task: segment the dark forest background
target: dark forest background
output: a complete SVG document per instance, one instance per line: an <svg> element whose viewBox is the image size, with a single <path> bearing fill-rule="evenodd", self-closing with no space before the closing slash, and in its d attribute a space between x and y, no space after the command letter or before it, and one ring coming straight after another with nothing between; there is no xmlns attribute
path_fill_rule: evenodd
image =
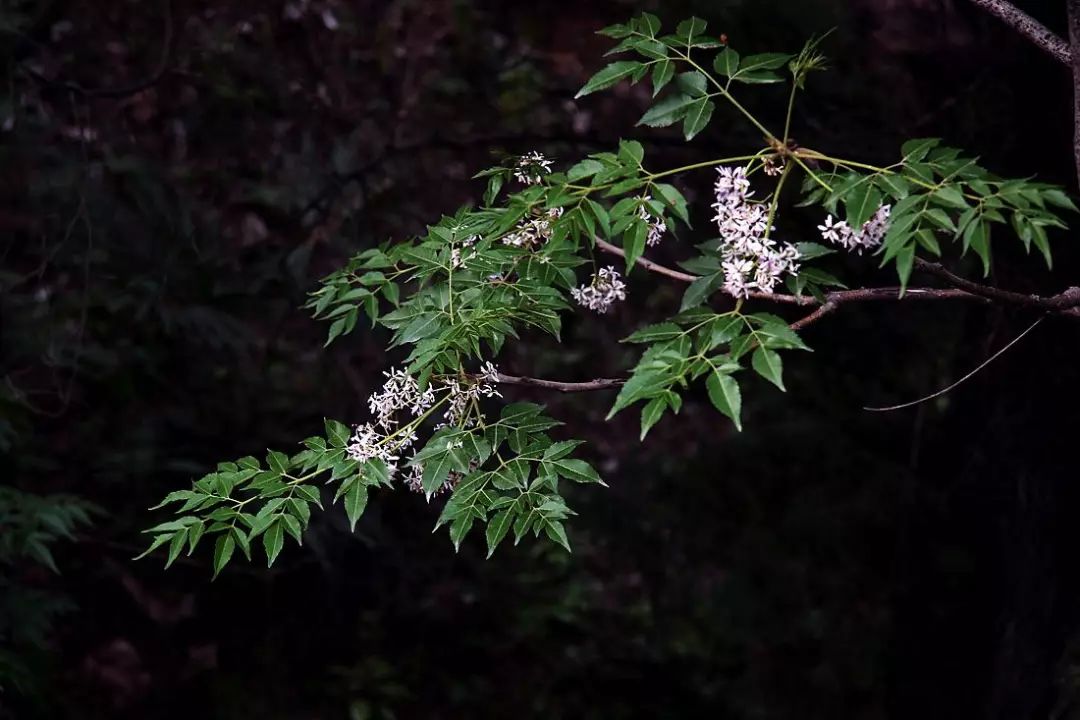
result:
<svg viewBox="0 0 1080 720"><path fill-rule="evenodd" d="M564 163L635 137L660 167L760 145L732 115L687 145L673 132L632 127L648 99L646 85L571 101L609 44L593 31L647 9L669 24L695 13L745 51L796 51L809 35L836 28L825 44L833 70L813 78L794 129L800 143L891 163L903 138L940 135L998 172L1060 182L1074 192L1068 71L963 0L562 1L434 0L0 0L0 596L0 718L661 718L1080 718L1080 479L1077 472L1080 325L1051 317L993 365L938 401L879 415L860 408L912 400L954 381L1032 322L1029 313L977 305L887 304L846 308L805 333L816 352L791 359L785 397L761 382L747 388L742 435L700 400L638 442L635 416L603 422L610 397L549 397L510 387L508 395L546 400L580 438L612 487L574 490L573 555L532 541L487 560L479 537L455 553L444 532L430 533L438 508L407 492L378 494L353 535L339 507L316 518L302 548L289 548L273 570L235 564L213 583L205 552L162 571L160 556L132 563L157 515L145 509L222 460L293 443L320 430L323 416L356 421L381 370L400 359L384 353L385 333L364 328L322 352L325 328L298 309L318 279L357 250L414 233L483 191L471 174L504 154L540 150ZM522 343L499 358L503 371L574 380L622 372L632 360L616 339L677 304L682 289L634 275L630 301L612 316L569 319L564 344ZM993 282L1013 290L1055 292L1076 281L1080 255L1070 234L1058 236L1054 271L998 242ZM682 178L704 238L710 176ZM766 117L783 112L783 97L769 88L744 94ZM1063 2L1020 4L1060 31ZM816 214L797 210L782 219L791 234L812 232ZM867 261L839 268L850 278L889 284ZM684 256L672 240L656 256L670 263Z"/></svg>

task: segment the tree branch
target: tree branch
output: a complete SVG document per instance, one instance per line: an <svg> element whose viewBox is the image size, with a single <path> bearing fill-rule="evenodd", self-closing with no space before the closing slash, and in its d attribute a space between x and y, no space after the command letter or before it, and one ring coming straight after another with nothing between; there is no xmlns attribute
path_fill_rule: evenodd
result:
<svg viewBox="0 0 1080 720"><path fill-rule="evenodd" d="M931 300L954 299L973 301L984 301L990 299L984 295L965 289L908 288L901 299L900 287L881 287L825 292L825 305L831 304L833 308L844 303L868 301L905 300ZM801 306L812 306L823 305L817 299L809 295L803 296L775 293L751 292L748 298ZM671 269L642 257L637 260L636 264L652 272L687 283L697 280L699 276ZM625 258L624 250L599 238L595 238L595 246L606 252Z"/></svg>
<svg viewBox="0 0 1080 720"><path fill-rule="evenodd" d="M1074 139L1074 161L1078 179L1080 182L1080 50L1071 56L1071 66L1073 83ZM1068 14L1069 36L1072 47L1080 49L1080 0L1068 0L1067 5Z"/></svg>
<svg viewBox="0 0 1080 720"><path fill-rule="evenodd" d="M1026 295L976 283L956 275L941 265L916 258L916 267L943 280L954 287L992 301L1035 309L1051 311L1062 311L1080 307L1080 287L1071 287L1056 295L1045 297L1033 294Z"/></svg>
<svg viewBox="0 0 1080 720"><path fill-rule="evenodd" d="M644 257L639 257L635 264L647 270L682 282L691 283L699 278L699 276L668 268L652 261ZM603 240L598 238L594 238L595 246L608 253L625 258L625 254L622 249Z"/></svg>
<svg viewBox="0 0 1080 720"><path fill-rule="evenodd" d="M524 376L514 376L498 373L498 380L500 384L534 387L558 391L564 393L588 392L616 388L620 387L627 382L627 378L601 378L580 382L566 382L542 379ZM837 303L826 302L805 317L789 324L790 329L798 331L817 321L837 308Z"/></svg>
<svg viewBox="0 0 1080 720"><path fill-rule="evenodd" d="M801 319L794 322L789 325L791 329L797 331L816 322L826 315L837 309L837 304L832 302L826 302L808 315Z"/></svg>
<svg viewBox="0 0 1080 720"><path fill-rule="evenodd" d="M1080 0L1067 0L1068 24L1068 42L1006 0L970 0L975 4L1001 20L1058 61L1071 68L1073 79L1074 109L1074 160L1078 182L1080 179L1080 52L1073 53L1071 48L1080 48Z"/></svg>
<svg viewBox="0 0 1080 720"><path fill-rule="evenodd" d="M806 316L789 324L792 330L799 331L823 318L837 309L840 305L851 302L899 299L899 288L867 288L826 294L826 303L821 304ZM579 382L566 382L522 376L513 376L500 373L497 380L501 384L541 388L566 393L587 392L617 388L625 384L627 378L601 378ZM987 298L958 289L919 289L908 289L905 298L916 299L936 299L947 298L964 299L979 302L988 302ZM804 298L788 295L772 295L761 292L760 296L801 305L817 304L817 300L811 297ZM655 267L673 273L684 275L650 262ZM597 238L597 243L608 244ZM691 279L697 276L688 275Z"/></svg>
<svg viewBox="0 0 1080 720"><path fill-rule="evenodd" d="M1073 63L1070 44L1033 18L1005 0L971 0L972 3L979 6L989 13L1000 19L1048 54L1067 66ZM1070 13L1074 4L1076 0L1070 0ZM1072 43L1077 42L1074 36ZM1070 36L1072 28L1070 21Z"/></svg>
<svg viewBox="0 0 1080 720"><path fill-rule="evenodd" d="M627 382L625 378L601 378L583 382L564 382L528 377L507 375L499 372L498 377L499 384L533 387L554 390L565 393L594 391L619 387Z"/></svg>
<svg viewBox="0 0 1080 720"><path fill-rule="evenodd" d="M916 258L915 262L918 268L943 280L953 288L907 288L901 296L899 287L884 287L834 291L825 293L823 303L811 296L765 293L751 293L750 298L801 306L817 306L811 313L789 324L790 329L799 331L815 323L845 304L870 301L930 300L963 300L975 302L1005 304L1058 314L1080 317L1080 287L1071 287L1055 296L1026 295L979 284L957 276L939 264ZM601 378L580 382L566 382L522 376L500 374L497 381L502 384L541 388L566 393L586 392L616 388L625 384L627 378ZM672 269L642 257L635 264L657 274L687 283L697 280L699 276ZM626 257L622 249L599 238L594 238L596 247L609 254ZM1079 4L1080 0L1069 0Z"/></svg>

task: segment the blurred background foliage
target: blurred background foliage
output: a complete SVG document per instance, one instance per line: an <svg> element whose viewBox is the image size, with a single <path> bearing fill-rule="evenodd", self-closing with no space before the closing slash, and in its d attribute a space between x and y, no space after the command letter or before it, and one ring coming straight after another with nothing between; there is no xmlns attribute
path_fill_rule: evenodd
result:
<svg viewBox="0 0 1080 720"><path fill-rule="evenodd" d="M846 309L806 334L816 352L790 363L787 397L760 382L748 389L741 436L699 400L639 444L634 416L603 423L607 399L511 394L546 401L588 446L612 488L575 490L574 555L529 543L487 560L477 537L455 555L444 535L429 533L439 509L408 493L378 495L353 536L339 510L317 517L302 549L289 552L272 571L238 565L210 584L206 557L187 558L166 574L155 561L130 562L152 517L145 508L222 459L292 444L320 429L323 416L358 419L378 373L392 363L382 332L362 331L322 352L324 329L298 309L316 280L359 249L413 233L483 190L469 175L502 156L537 149L566 162L634 136L661 167L758 145L733 116L686 146L675 133L634 128L645 86L571 102L607 45L593 30L649 9L670 23L696 13L748 51L796 50L809 35L837 28L826 44L834 70L813 79L794 133L799 142L873 160L893 158L901 139L932 134L981 155L990 169L1076 185L1071 175L1069 82L1064 71L961 0L502 1L494 0L2 0L0 13L0 353L0 717L117 718L658 718L1072 718L1079 657L1073 643L1078 617L1077 326L1051 318L1000 361L939 401L896 413L868 414L860 408L916 398L956 379L1031 322L1031 317L982 307L898 305ZM563 346L529 337L499 359L503 371L574 380L620 372L631 362L617 338L677 304L681 290L635 275L629 302L611 317L569 319ZM1055 291L1076 280L1078 251L1064 241L1051 274L1002 243L993 280L1014 290ZM683 178L704 239L710 177ZM767 117L784 109L765 89L747 99ZM1059 29L1061 8L1048 2L1023 5ZM780 221L795 235L820 219L794 211ZM889 284L864 262L850 261L848 277ZM681 257L670 241L656 259Z"/></svg>

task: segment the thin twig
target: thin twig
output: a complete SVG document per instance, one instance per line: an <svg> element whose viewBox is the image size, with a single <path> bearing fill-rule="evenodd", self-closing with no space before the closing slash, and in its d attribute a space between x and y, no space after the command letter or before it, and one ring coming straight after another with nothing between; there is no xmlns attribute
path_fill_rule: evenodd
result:
<svg viewBox="0 0 1080 720"><path fill-rule="evenodd" d="M672 269L643 257L639 257L635 264L647 270L673 279L688 283L691 283L700 278L699 276ZM599 237L594 239L596 247L610 254L625 258L625 254L622 249L605 241Z"/></svg>
<svg viewBox="0 0 1080 720"><path fill-rule="evenodd" d="M1046 316L1040 316L1039 318L1015 338L974 369L950 385L934 393L916 400L896 405L883 407L864 407L863 410L874 412L883 412L896 410L914 406L943 395L955 388L975 375L1018 342L1040 323Z"/></svg>
<svg viewBox="0 0 1080 720"><path fill-rule="evenodd" d="M1004 22L1044 51L1065 65L1070 65L1071 61L1070 44L1033 18L1005 0L970 0L973 4L977 5Z"/></svg>
<svg viewBox="0 0 1080 720"><path fill-rule="evenodd" d="M513 376L500 373L497 380L501 384L543 388L565 393L584 392L602 390L620 387L627 382L627 378L600 378L588 381L578 382L568 382L549 380L523 376ZM815 322L836 309L837 305L831 302L827 302L806 316L789 324L790 329L798 331Z"/></svg>
<svg viewBox="0 0 1080 720"><path fill-rule="evenodd" d="M812 324L833 311L838 307L834 302L827 302L803 318L792 323L788 326L793 330L798 331Z"/></svg>

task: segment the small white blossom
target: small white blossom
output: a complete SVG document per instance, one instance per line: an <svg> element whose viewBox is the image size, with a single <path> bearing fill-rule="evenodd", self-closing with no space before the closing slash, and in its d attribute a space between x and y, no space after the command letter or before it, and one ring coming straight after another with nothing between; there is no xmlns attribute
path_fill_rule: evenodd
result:
<svg viewBox="0 0 1080 720"><path fill-rule="evenodd" d="M593 277L590 285L583 285L571 290L572 297L582 306L599 313L606 313L614 302L626 300L626 288L619 274L612 265L599 270Z"/></svg>
<svg viewBox="0 0 1080 720"><path fill-rule="evenodd" d="M374 459L382 461L386 466L391 477L396 473L400 450L408 447L416 441L416 435L411 433L401 433L391 436L385 434L369 423L357 426L346 448L346 452L350 458L359 462L365 462Z"/></svg>
<svg viewBox="0 0 1080 720"><path fill-rule="evenodd" d="M648 227L648 232L646 240L647 247L655 247L662 241L663 236L667 229L666 224L662 218L656 219L650 214L645 203L651 200L651 196L645 196L642 200L642 204L639 210L639 217L647 223Z"/></svg>
<svg viewBox="0 0 1080 720"><path fill-rule="evenodd" d="M456 269L461 267L465 267L467 262L475 256L476 252L463 253L461 249L456 247L451 249L450 260L451 269Z"/></svg>
<svg viewBox="0 0 1080 720"><path fill-rule="evenodd" d="M503 238L503 244L521 248L529 248L545 243L551 236L553 231L552 222L562 216L563 208L551 208L539 217L525 217L514 230Z"/></svg>
<svg viewBox="0 0 1080 720"><path fill-rule="evenodd" d="M834 220L831 214L826 217L823 225L819 225L818 229L823 239L838 245L847 250L862 254L863 250L876 248L881 244L889 228L889 221L891 210L891 205L882 205L857 231L853 230L847 222L838 219Z"/></svg>
<svg viewBox="0 0 1080 720"><path fill-rule="evenodd" d="M449 392L449 404L443 417L446 425L458 427L465 427L474 423L477 418L467 418L469 406L481 397L502 397L492 383L484 382L462 383L452 378L446 381L446 386Z"/></svg>
<svg viewBox="0 0 1080 720"><path fill-rule="evenodd" d="M403 481L408 489L414 492L423 493L423 467L419 465L413 465L408 468L408 473L403 477ZM431 493L427 498L430 503L431 498L442 494L451 492L466 474L464 473L451 470L442 484ZM476 466L475 461L470 461L470 473Z"/></svg>
<svg viewBox="0 0 1080 720"><path fill-rule="evenodd" d="M490 361L485 361L481 366L480 377L489 383L496 384L499 382L499 372L497 367Z"/></svg>
<svg viewBox="0 0 1080 720"><path fill-rule="evenodd" d="M785 164L782 158L765 157L762 164L763 170L766 175L772 177L778 176L782 173Z"/></svg>
<svg viewBox="0 0 1080 720"><path fill-rule="evenodd" d="M714 185L714 192L717 202L726 204L736 199L743 202L753 194L749 190L750 184L744 167L732 167L722 166L717 168L718 176Z"/></svg>
<svg viewBox="0 0 1080 720"><path fill-rule="evenodd" d="M437 392L446 392L447 408L443 416L444 422L435 428L446 426L467 427L473 425L477 418L468 416L479 398L502 397L495 387L498 380L498 369L489 361L482 364L478 381L462 381L456 378L434 381L421 392L418 382L404 370L391 369L383 373L386 380L380 390L369 396L368 405L375 421L355 426L354 431L346 447L347 456L360 463L376 459L385 463L391 477L397 474L401 451L411 447L418 439L414 431L418 424L415 420L402 426L396 417L399 412L406 411L415 418L419 418L434 405ZM422 490L422 469L411 463L402 481L412 489ZM451 489L461 475L457 475L442 489Z"/></svg>
<svg viewBox="0 0 1080 720"><path fill-rule="evenodd" d="M406 487L413 492L422 493L423 489L422 481L423 477L423 469L422 465L412 465L408 467L402 480Z"/></svg>
<svg viewBox="0 0 1080 720"><path fill-rule="evenodd" d="M416 380L405 371L391 369L383 374L387 379L380 392L371 394L368 400L369 410L374 415L379 426L389 429L397 424L394 418L395 413L406 408L413 416L418 416L433 404L435 399L434 391L430 384L422 393Z"/></svg>
<svg viewBox="0 0 1080 720"><path fill-rule="evenodd" d="M519 158L513 173L515 178L523 184L532 185L542 183L542 176L551 172L552 161L548 160L543 154L534 151Z"/></svg>
<svg viewBox="0 0 1080 720"><path fill-rule="evenodd" d="M753 260L732 257L722 261L722 268L724 275L724 290L732 296L745 296L751 289L748 279L754 273L754 264Z"/></svg>

